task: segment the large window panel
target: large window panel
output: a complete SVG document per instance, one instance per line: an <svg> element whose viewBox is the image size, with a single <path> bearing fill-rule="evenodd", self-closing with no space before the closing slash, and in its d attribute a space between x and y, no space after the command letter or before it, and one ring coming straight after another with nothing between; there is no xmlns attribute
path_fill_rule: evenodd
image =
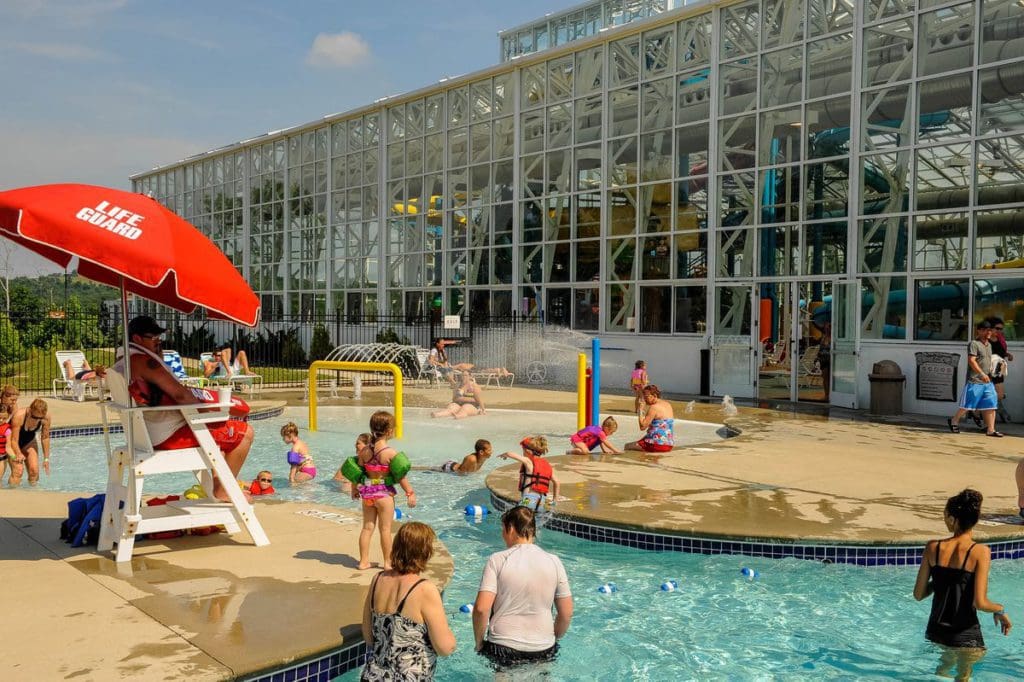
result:
<svg viewBox="0 0 1024 682"><path fill-rule="evenodd" d="M634 280L636 267L636 240L632 238L618 238L606 240L606 258L608 265L607 278L613 280Z"/></svg>
<svg viewBox="0 0 1024 682"><path fill-rule="evenodd" d="M901 152L864 156L861 161L862 193L862 214L890 213L908 210L908 172L911 161L911 152Z"/></svg>
<svg viewBox="0 0 1024 682"><path fill-rule="evenodd" d="M575 266L574 281L583 282L592 280L596 281L599 277L600 269L601 242L596 240L584 240L574 242L575 250Z"/></svg>
<svg viewBox="0 0 1024 682"><path fill-rule="evenodd" d="M976 213L975 268L995 268L1024 267L1024 221L1021 208L1007 208L1000 210L983 211Z"/></svg>
<svg viewBox="0 0 1024 682"><path fill-rule="evenodd" d="M638 126L638 115L639 99L637 85L609 92L609 106L611 118L609 134L613 137L637 132Z"/></svg>
<svg viewBox="0 0 1024 682"><path fill-rule="evenodd" d="M960 270L969 269L968 257L969 229L969 221L966 213L944 213L917 216L915 221L913 269L918 271L937 270Z"/></svg>
<svg viewBox="0 0 1024 682"><path fill-rule="evenodd" d="M647 280L669 279L671 275L670 269L671 261L671 254L670 235L664 235L652 236L642 239L641 278Z"/></svg>
<svg viewBox="0 0 1024 682"><path fill-rule="evenodd" d="M907 229L905 216L891 216L887 217L861 221L860 225L859 256L860 272L905 272L907 268Z"/></svg>
<svg viewBox="0 0 1024 682"><path fill-rule="evenodd" d="M521 69L520 94L521 107L525 109L545 103L545 91L546 71L544 63L531 66Z"/></svg>
<svg viewBox="0 0 1024 682"><path fill-rule="evenodd" d="M912 16L876 26L865 30L864 65L863 85L868 86L894 83L912 77L914 42L914 20Z"/></svg>
<svg viewBox="0 0 1024 682"><path fill-rule="evenodd" d="M757 191L756 186L756 174L752 172L738 172L719 176L718 185L720 204L721 225L727 227L748 226L755 224L755 214L758 209L756 202Z"/></svg>
<svg viewBox="0 0 1024 682"><path fill-rule="evenodd" d="M755 240L753 230L745 229L737 229L733 230L722 230L717 234L718 240L718 250L717 254L718 268L718 275L723 278L751 277L753 273L755 256L754 248Z"/></svg>
<svg viewBox="0 0 1024 682"><path fill-rule="evenodd" d="M643 33L643 49L644 53L643 70L645 77L654 77L675 70L675 26L671 25Z"/></svg>
<svg viewBox="0 0 1024 682"><path fill-rule="evenodd" d="M602 222L601 197L600 192L586 192L578 195L574 195L572 199L575 210L575 237L580 238L597 237L601 236Z"/></svg>
<svg viewBox="0 0 1024 682"><path fill-rule="evenodd" d="M895 148L909 145L913 134L912 101L910 97L910 85L899 85L893 87L865 92L862 97L863 106L862 119L864 126L863 150L872 151Z"/></svg>
<svg viewBox="0 0 1024 682"><path fill-rule="evenodd" d="M766 224L792 222L799 220L802 184L799 177L799 166L786 166L763 170L759 172L760 211L759 222Z"/></svg>
<svg viewBox="0 0 1024 682"><path fill-rule="evenodd" d="M636 289L636 284L611 284L606 287L606 295L608 315L606 321L606 330L611 331L635 331Z"/></svg>
<svg viewBox="0 0 1024 682"><path fill-rule="evenodd" d="M600 145L595 144L576 148L573 152L574 164L574 170L573 189L580 191L595 190L601 188L602 178L601 153Z"/></svg>
<svg viewBox="0 0 1024 682"><path fill-rule="evenodd" d="M793 47L775 51L764 55L761 59L761 107L769 107L799 102L802 98L803 70L803 47Z"/></svg>
<svg viewBox="0 0 1024 682"><path fill-rule="evenodd" d="M759 2L755 0L749 0L742 3L722 8L721 14L720 49L719 59L727 59L756 52L759 44L761 21Z"/></svg>
<svg viewBox="0 0 1024 682"><path fill-rule="evenodd" d="M752 60L742 60L734 63L722 65L719 70L720 89L719 94L719 114L724 115L731 115L754 110L758 104L756 95L758 82L757 62Z"/></svg>
<svg viewBox="0 0 1024 682"><path fill-rule="evenodd" d="M658 80L645 83L641 90L641 114L642 130L646 131L657 130L671 126L673 122L673 102L675 98L673 91L675 78L663 78Z"/></svg>
<svg viewBox="0 0 1024 682"><path fill-rule="evenodd" d="M599 93L602 87L604 71L604 57L603 46L599 46L576 53L574 85L577 96L593 93Z"/></svg>
<svg viewBox="0 0 1024 682"><path fill-rule="evenodd" d="M970 2L922 13L919 18L919 46L917 68L918 76L930 76L969 66L974 63L974 17L977 3Z"/></svg>
<svg viewBox="0 0 1024 682"><path fill-rule="evenodd" d="M845 159L840 161L808 164L803 167L805 219L812 220L841 217L848 215L848 204L850 188L848 173L848 163Z"/></svg>
<svg viewBox="0 0 1024 682"><path fill-rule="evenodd" d="M829 95L836 95L850 91L852 82L853 52L853 41L851 33L844 33L810 42L807 46L806 76L807 82L807 97L812 99ZM820 5L820 2L811 2L812 6Z"/></svg>
<svg viewBox="0 0 1024 682"><path fill-rule="evenodd" d="M676 128L676 159L677 167L674 175L681 177L704 175L708 174L709 127L708 123L706 123Z"/></svg>
<svg viewBox="0 0 1024 682"><path fill-rule="evenodd" d="M547 111L547 149L568 146L572 141L572 126L573 122L572 103L560 104L549 107Z"/></svg>
<svg viewBox="0 0 1024 682"><path fill-rule="evenodd" d="M918 209L925 210L942 207L947 208L965 207L968 203L972 168L970 160L971 147L968 142L954 145L918 148L916 156L916 205Z"/></svg>
<svg viewBox="0 0 1024 682"><path fill-rule="evenodd" d="M706 314L707 310L706 287L702 286L678 286L674 288L674 332L679 333L704 333L706 329Z"/></svg>
<svg viewBox="0 0 1024 682"><path fill-rule="evenodd" d="M601 139L602 129L602 95L592 95L585 98L576 100L574 109L575 121L575 140L577 144L582 143L595 142Z"/></svg>
<svg viewBox="0 0 1024 682"><path fill-rule="evenodd" d="M574 313L573 328L580 330L590 330L597 331L600 321L599 288L587 288L585 289L576 289L574 293Z"/></svg>
<svg viewBox="0 0 1024 682"><path fill-rule="evenodd" d="M976 151L976 204L982 206L1020 202L1024 202L1024 140L1023 136L1009 136L978 141Z"/></svg>
<svg viewBox="0 0 1024 682"><path fill-rule="evenodd" d="M609 224L609 234L616 235L634 234L637 230L638 202L638 189L634 187L622 187L606 192L608 209L611 213Z"/></svg>
<svg viewBox="0 0 1024 682"><path fill-rule="evenodd" d="M1019 27L1024 20L1024 5L1015 0L982 0L981 60L983 64L1021 56L1020 51L1012 49L1011 45L1019 34L1015 33L1015 27Z"/></svg>
<svg viewBox="0 0 1024 682"><path fill-rule="evenodd" d="M903 277L874 276L862 278L861 328L860 333L861 339L886 339L901 340L906 338L907 314L907 279Z"/></svg>
<svg viewBox="0 0 1024 682"><path fill-rule="evenodd" d="M707 232L686 232L674 235L672 239L675 251L675 277L679 279L690 279L703 278L707 276Z"/></svg>
<svg viewBox="0 0 1024 682"><path fill-rule="evenodd" d="M843 222L813 224L803 226L803 274L810 275L845 274L847 267L847 222Z"/></svg>
<svg viewBox="0 0 1024 682"><path fill-rule="evenodd" d="M970 293L970 284L967 278L961 279L929 280L919 280L915 282L915 315L914 338L918 340L941 341L967 341L970 334L970 326L968 317Z"/></svg>
<svg viewBox="0 0 1024 682"><path fill-rule="evenodd" d="M921 124L918 128L918 139L922 142L935 142L965 139L970 137L972 130L973 90L973 79L970 73L962 73L922 82L918 86L918 108Z"/></svg>
<svg viewBox="0 0 1024 682"><path fill-rule="evenodd" d="M807 135L802 126L801 108L797 106L779 109L759 114L759 165L763 166L779 164L802 160L803 139Z"/></svg>
<svg viewBox="0 0 1024 682"><path fill-rule="evenodd" d="M637 82L639 76L640 58L639 38L632 37L610 43L609 48L609 59L611 75L610 83L612 87Z"/></svg>
<svg viewBox="0 0 1024 682"><path fill-rule="evenodd" d="M767 49L799 41L803 38L804 24L804 0L764 0L763 8L764 12L762 24L762 46Z"/></svg>
<svg viewBox="0 0 1024 682"><path fill-rule="evenodd" d="M760 257L759 274L764 277L799 275L799 229L795 226L775 226L760 229Z"/></svg>
<svg viewBox="0 0 1024 682"><path fill-rule="evenodd" d="M709 118L711 94L710 87L710 77L708 68L682 74L677 77L677 83L675 87L677 103L676 110L676 119L678 124L686 124L691 123Z"/></svg>
<svg viewBox="0 0 1024 682"><path fill-rule="evenodd" d="M720 163L721 170L737 170L755 167L756 153L755 141L757 132L756 118L752 115L723 120L718 123Z"/></svg>
<svg viewBox="0 0 1024 682"><path fill-rule="evenodd" d="M648 286L640 288L640 333L657 333L666 334L672 332L672 288L668 286Z"/></svg>
<svg viewBox="0 0 1024 682"><path fill-rule="evenodd" d="M571 319L573 311L573 291L569 288L546 288L545 295L547 306L545 316L545 321L547 324L559 326L567 328L571 326Z"/></svg>
<svg viewBox="0 0 1024 682"><path fill-rule="evenodd" d="M690 67L708 64L711 58L712 17L710 12L701 15L689 18L680 22L677 42L679 51L678 60L680 67Z"/></svg>
<svg viewBox="0 0 1024 682"><path fill-rule="evenodd" d="M658 132L642 134L641 139L641 148L640 152L641 164L641 181L645 182L670 179L676 174L675 163L672 150L673 144L672 131L669 129Z"/></svg>
<svg viewBox="0 0 1024 682"><path fill-rule="evenodd" d="M1018 302L1024 297L1024 279L1017 277L987 277L975 279L973 289L973 327L985 317L994 316L1003 318L1005 326L1004 333L1007 339L1013 341L1020 341L1024 335L1022 309Z"/></svg>

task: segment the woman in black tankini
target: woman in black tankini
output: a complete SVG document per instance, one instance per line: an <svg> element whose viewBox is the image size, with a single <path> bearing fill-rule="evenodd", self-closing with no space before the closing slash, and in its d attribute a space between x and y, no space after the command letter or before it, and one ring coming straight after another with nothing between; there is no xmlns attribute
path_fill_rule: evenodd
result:
<svg viewBox="0 0 1024 682"><path fill-rule="evenodd" d="M969 680L972 666L984 655L985 647L977 611L991 612L1003 635L1008 634L1012 626L1003 606L988 599L987 591L991 554L989 547L973 542L972 531L980 516L982 496L978 491L967 489L948 499L944 513L944 520L952 535L941 540L933 540L926 545L914 589L914 598L920 601L932 594L933 600L925 637L945 648L936 674L948 676L955 664L957 680Z"/></svg>

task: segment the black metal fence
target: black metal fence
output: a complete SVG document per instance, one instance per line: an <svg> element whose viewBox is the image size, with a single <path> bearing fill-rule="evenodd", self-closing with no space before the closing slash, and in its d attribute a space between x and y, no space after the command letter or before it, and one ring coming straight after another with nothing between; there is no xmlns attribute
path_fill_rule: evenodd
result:
<svg viewBox="0 0 1024 682"><path fill-rule="evenodd" d="M225 344L245 352L252 370L263 376L264 386L303 387L309 363L327 356L338 345L392 343L428 348L437 337L460 341L447 349L452 362L472 362L479 367L504 367L521 374L533 363L543 362L544 337L569 331L545 326L539 320L517 316L458 318L458 326L448 325L441 316L410 318L404 315L353 315L295 316L262 321L252 329L228 322L173 313L153 316L167 331L162 347L179 351L188 374L202 376L201 355ZM64 377L56 357L57 350L82 350L91 365L111 365L122 339L123 324L118 311L108 313L31 319L0 314L0 383L13 383L24 391L48 391Z"/></svg>

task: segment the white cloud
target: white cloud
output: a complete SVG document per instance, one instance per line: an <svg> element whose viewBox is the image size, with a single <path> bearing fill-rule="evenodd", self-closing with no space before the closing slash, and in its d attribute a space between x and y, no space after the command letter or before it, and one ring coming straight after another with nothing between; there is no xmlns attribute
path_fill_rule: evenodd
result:
<svg viewBox="0 0 1024 682"><path fill-rule="evenodd" d="M9 48L35 56L64 61L89 61L108 60L113 57L108 53L85 46L68 43L41 43L13 42L6 44Z"/></svg>
<svg viewBox="0 0 1024 682"><path fill-rule="evenodd" d="M368 44L362 37L355 33L347 31L335 34L322 33L317 35L305 61L311 66L326 67L349 68L367 60L370 54L370 48Z"/></svg>

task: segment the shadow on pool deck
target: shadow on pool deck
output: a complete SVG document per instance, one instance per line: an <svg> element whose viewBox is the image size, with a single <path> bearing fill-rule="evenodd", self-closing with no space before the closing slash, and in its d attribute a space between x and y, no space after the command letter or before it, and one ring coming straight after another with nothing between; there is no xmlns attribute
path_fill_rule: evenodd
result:
<svg viewBox="0 0 1024 682"><path fill-rule="evenodd" d="M73 677L100 680L142 676L151 679L223 680L263 671L359 641L362 607L369 581L377 571L356 570L358 519L356 513L316 504L261 501L256 510L272 544L255 548L244 533L231 537L221 534L139 542L133 560L118 565L107 556L72 548L57 539L67 500L76 495L29 490L0 490L0 556L5 582L22 586L5 597L5 644L18 653L16 662L7 662L4 680L44 680ZM442 589L453 573L453 560L441 545L425 574ZM297 513L312 509L335 513L333 520ZM379 544L374 543L372 558L379 562Z"/></svg>

